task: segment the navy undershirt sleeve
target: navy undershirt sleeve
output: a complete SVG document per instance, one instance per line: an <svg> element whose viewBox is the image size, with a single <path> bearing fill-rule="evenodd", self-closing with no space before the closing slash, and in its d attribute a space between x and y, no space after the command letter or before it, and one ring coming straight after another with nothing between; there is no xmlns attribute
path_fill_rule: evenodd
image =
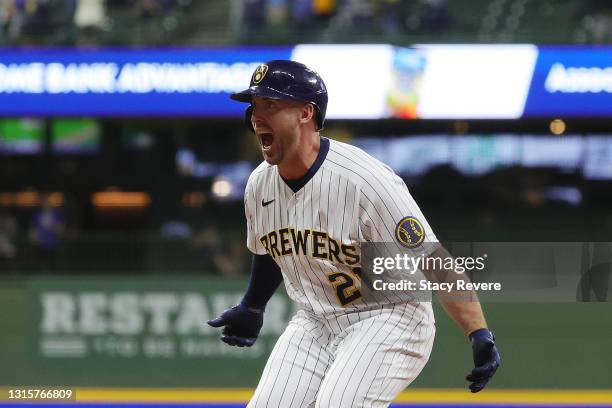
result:
<svg viewBox="0 0 612 408"><path fill-rule="evenodd" d="M283 280L282 274L279 267L270 255L267 254L263 255L254 255L253 257L249 283L245 294L241 303L248 307L263 310L270 299L280 284Z"/></svg>

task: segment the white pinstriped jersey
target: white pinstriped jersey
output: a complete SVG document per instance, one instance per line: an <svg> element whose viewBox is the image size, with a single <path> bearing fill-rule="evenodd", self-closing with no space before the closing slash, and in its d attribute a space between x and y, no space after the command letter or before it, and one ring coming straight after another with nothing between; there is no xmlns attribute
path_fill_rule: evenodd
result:
<svg viewBox="0 0 612 408"><path fill-rule="evenodd" d="M271 254L281 269L288 295L303 308L317 315L335 314L377 307L381 304L405 303L411 299L397 295L382 294L373 300L360 299L360 279L356 278L354 268L360 267L361 253L360 246L362 242L395 242L395 230L399 221L408 216L416 218L421 224L425 233L424 242L435 242L437 239L403 181L389 167L358 148L347 144L322 138L321 149L309 180L295 193L281 177L277 167L263 162L252 173L245 189L245 210L247 221L247 246L255 254ZM411 250L415 257L426 252L421 245ZM419 304L426 314L431 315L431 307L429 303ZM327 143L330 148L325 157Z"/></svg>

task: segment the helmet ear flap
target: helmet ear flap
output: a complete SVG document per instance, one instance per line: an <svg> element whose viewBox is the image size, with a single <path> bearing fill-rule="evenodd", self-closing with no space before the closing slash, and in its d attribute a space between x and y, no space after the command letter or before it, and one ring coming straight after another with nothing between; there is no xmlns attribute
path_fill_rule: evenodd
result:
<svg viewBox="0 0 612 408"><path fill-rule="evenodd" d="M245 118L244 116L245 123L248 129L255 133L255 131L252 124L251 118L253 110L253 106L251 105L249 105L245 111Z"/></svg>
<svg viewBox="0 0 612 408"><path fill-rule="evenodd" d="M317 127L317 129L315 130L319 131L323 129L324 119L322 114L318 108L314 108L316 109L316 117L315 115Z"/></svg>

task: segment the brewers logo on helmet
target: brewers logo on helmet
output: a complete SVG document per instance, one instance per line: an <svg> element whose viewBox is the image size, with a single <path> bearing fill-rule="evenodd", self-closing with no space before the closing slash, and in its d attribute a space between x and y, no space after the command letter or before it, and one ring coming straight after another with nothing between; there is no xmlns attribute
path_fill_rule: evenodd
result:
<svg viewBox="0 0 612 408"><path fill-rule="evenodd" d="M254 84L258 84L262 81L266 74L268 70L268 66L265 64L260 64L256 69L253 75L252 80L251 82Z"/></svg>
<svg viewBox="0 0 612 408"><path fill-rule="evenodd" d="M231 98L238 101L250 103L254 96L301 101L309 103L315 107L316 115L317 130L321 130L324 123L328 100L327 89L321 77L305 65L298 62L287 60L272 60L257 66L251 78L249 88L240 92L232 94ZM251 122L252 107L247 107L245 114L245 121L249 129L253 130Z"/></svg>

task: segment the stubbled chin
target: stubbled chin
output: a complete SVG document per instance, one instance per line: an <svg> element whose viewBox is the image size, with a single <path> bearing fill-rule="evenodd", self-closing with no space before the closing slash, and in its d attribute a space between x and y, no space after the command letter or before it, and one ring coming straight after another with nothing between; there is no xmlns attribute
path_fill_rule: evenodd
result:
<svg viewBox="0 0 612 408"><path fill-rule="evenodd" d="M264 159L268 164L273 164L271 165L277 164L278 160L278 158L276 154L275 153L275 149L263 150L263 147L262 149L262 155Z"/></svg>

